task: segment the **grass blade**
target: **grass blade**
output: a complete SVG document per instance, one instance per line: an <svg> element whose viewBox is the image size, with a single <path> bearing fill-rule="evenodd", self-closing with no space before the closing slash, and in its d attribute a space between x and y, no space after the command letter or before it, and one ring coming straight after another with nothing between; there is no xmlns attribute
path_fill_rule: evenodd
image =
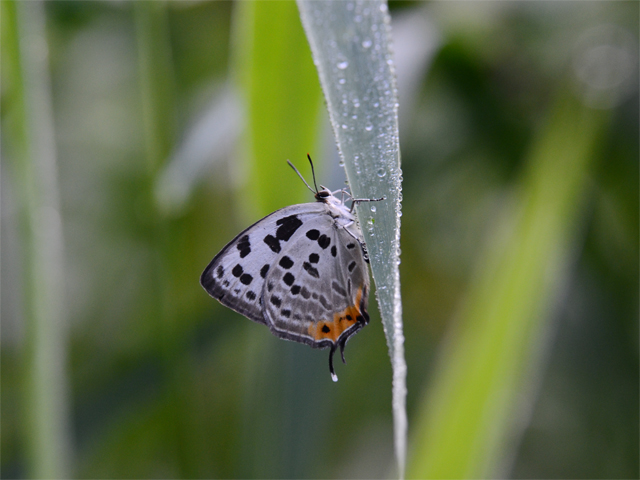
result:
<svg viewBox="0 0 640 480"><path fill-rule="evenodd" d="M25 421L27 467L29 475L36 478L68 478L71 449L68 420L69 413L66 370L67 352L67 330L65 322L64 283L64 253L53 113L44 3L35 2L3 2L3 52L8 60L8 96L15 120L8 144L15 155L15 171L20 194L25 280L24 284L26 329L25 360L25 400L22 414Z"/></svg>
<svg viewBox="0 0 640 480"><path fill-rule="evenodd" d="M370 257L372 270L377 290L377 297L393 368L393 407L395 448L400 477L403 477L407 426L405 403L406 391L406 370L399 275L399 261L401 178L397 112L398 107L392 56L388 9L385 1L330 2L298 0L298 5L320 78L338 147L353 195L357 198L376 198L385 197L384 201L359 204L357 210Z"/></svg>
<svg viewBox="0 0 640 480"><path fill-rule="evenodd" d="M512 433L522 406L518 396L530 386L540 367L549 328L550 312L566 279L566 272L571 261L570 248L575 236L587 180L589 161L601 124L601 113L584 107L570 94L565 94L553 110L546 128L532 150L515 204L501 220L470 288L465 308L445 350L429 396L422 405L422 415L418 427L409 476L413 478L494 478L506 473L498 470L506 465L513 450Z"/></svg>

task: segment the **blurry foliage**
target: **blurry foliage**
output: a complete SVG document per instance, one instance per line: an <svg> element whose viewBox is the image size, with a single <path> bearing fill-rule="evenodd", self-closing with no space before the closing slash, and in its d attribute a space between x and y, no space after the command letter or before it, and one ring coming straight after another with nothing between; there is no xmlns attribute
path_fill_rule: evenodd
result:
<svg viewBox="0 0 640 480"><path fill-rule="evenodd" d="M372 322L350 343L338 384L329 381L326 353L276 339L267 330L218 305L197 285L200 272L228 239L258 217L248 215L245 201L257 202L245 181L251 162L243 145L201 174L185 210L171 218L160 213L152 198L153 176L146 164L144 118L134 5L128 2L50 2L46 9L67 271L66 285L69 332L70 424L74 440L72 475L83 478L112 477L273 477L384 477L392 471L391 374L383 332L372 301ZM591 26L607 23L626 29L634 39L637 62L638 4L634 2L437 2L432 4L390 3L392 15L427 15L440 31L441 44L414 97L400 97L400 111L409 117L401 133L404 180L402 266L410 428L429 384L440 344L464 300L472 271L494 226L496 213L509 205L530 147L565 76L578 37ZM550 345L536 388L523 401L524 431L507 474L516 478L638 478L638 77L633 88L610 113L611 120L592 159L586 203L573 248L568 282L554 311ZM9 59L2 45L2 350L2 477L27 477L32 467L26 453L22 382L25 331L19 191L15 169L15 86L7 79ZM175 149L222 83L234 78L232 51L238 44L238 5L228 2L167 2L164 7L166 50L172 72L168 125L174 125L168 149ZM281 154L274 162L274 191L300 187ZM283 130L279 143L296 140Z"/></svg>

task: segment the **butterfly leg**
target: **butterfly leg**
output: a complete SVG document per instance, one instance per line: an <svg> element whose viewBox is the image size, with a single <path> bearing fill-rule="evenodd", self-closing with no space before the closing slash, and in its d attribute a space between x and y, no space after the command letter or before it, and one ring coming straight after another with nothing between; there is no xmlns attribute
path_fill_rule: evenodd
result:
<svg viewBox="0 0 640 480"><path fill-rule="evenodd" d="M381 201L386 199L387 198L383 196L383 197L376 199L358 199L352 198L352 203L350 211L351 214L358 203L369 202L376 202Z"/></svg>
<svg viewBox="0 0 640 480"><path fill-rule="evenodd" d="M347 228L355 223L355 222L351 221L351 222L341 226L345 229L345 230L353 239L357 241L361 248L363 253L364 260L368 263L369 263L369 259L368 252L366 248L366 246L363 241L359 238L352 232Z"/></svg>

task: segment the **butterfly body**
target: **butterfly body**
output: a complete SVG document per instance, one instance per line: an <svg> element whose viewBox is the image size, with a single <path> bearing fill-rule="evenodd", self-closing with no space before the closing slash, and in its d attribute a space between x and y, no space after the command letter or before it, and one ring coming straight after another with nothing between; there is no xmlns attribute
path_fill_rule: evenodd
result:
<svg viewBox="0 0 640 480"><path fill-rule="evenodd" d="M369 322L367 310L369 289L368 261L361 232L351 208L344 204L344 196L349 194L341 190L333 193L322 186L315 194L316 202L289 206L272 213L241 232L216 255L201 275L200 283L207 292L226 306L256 322L265 324L277 337L310 345L315 348L331 348L329 361L332 378L337 381L332 360L335 350L339 346L344 362L344 346L349 338ZM335 196L338 192L342 193L342 199Z"/></svg>

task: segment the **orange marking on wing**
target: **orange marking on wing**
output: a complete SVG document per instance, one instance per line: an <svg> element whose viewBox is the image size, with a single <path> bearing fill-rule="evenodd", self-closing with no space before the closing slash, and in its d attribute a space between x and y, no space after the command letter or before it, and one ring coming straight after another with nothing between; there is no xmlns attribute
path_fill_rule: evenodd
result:
<svg viewBox="0 0 640 480"><path fill-rule="evenodd" d="M359 305L362 295L362 288L360 288L356 296L355 305L348 306L343 311L335 313L332 321L320 321L309 326L308 331L309 335L317 341L324 340L331 340L335 343L342 333L356 323L357 319L361 314Z"/></svg>

